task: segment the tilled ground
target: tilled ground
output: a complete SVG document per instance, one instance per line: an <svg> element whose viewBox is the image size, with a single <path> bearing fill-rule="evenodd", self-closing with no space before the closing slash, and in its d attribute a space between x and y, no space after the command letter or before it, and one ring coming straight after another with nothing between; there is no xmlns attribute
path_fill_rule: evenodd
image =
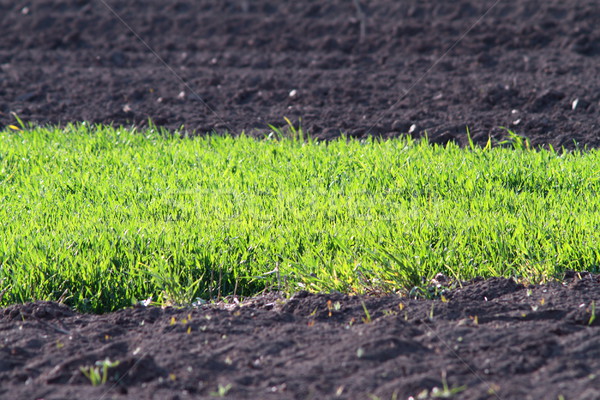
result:
<svg viewBox="0 0 600 400"><path fill-rule="evenodd" d="M268 133L268 125L285 126L284 117L299 121L311 134L323 138L337 137L342 131L351 136L427 135L435 143L467 143L466 127L478 143L486 143L489 134L498 140L506 136L503 126L531 139L533 143L567 147L600 145L598 114L600 107L600 13L596 0L459 0L450 2L437 0L362 0L359 13L353 0L270 1L266 0L127 0L0 0L0 128L14 122L11 111L26 121L54 124L85 120L100 123L147 125L149 120L160 126L202 132Z"/></svg>
<svg viewBox="0 0 600 400"><path fill-rule="evenodd" d="M525 287L505 278L473 281L437 300L419 300L396 297L363 297L334 294L310 295L302 292L287 300L273 294L253 299L245 303L208 305L195 309L132 308L101 316L76 314L63 304L41 302L12 306L0 311L0 397L8 399L170 399L211 398L221 393L230 399L359 399L378 398L383 399L434 398L435 388L448 390L458 399L560 399L600 399L600 318L594 320L596 303L600 297L600 275L570 273L562 283ZM107 359L121 364L108 369L106 384L94 387L80 370Z"/></svg>

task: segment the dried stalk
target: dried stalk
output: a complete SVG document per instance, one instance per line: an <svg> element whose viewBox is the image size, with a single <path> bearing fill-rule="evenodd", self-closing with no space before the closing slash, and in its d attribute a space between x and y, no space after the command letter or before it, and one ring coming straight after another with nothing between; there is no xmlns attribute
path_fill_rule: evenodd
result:
<svg viewBox="0 0 600 400"><path fill-rule="evenodd" d="M366 15L363 10L360 3L360 0L353 0L357 13L357 18L360 22L360 32L359 41L360 43L364 42L364 41L366 37Z"/></svg>

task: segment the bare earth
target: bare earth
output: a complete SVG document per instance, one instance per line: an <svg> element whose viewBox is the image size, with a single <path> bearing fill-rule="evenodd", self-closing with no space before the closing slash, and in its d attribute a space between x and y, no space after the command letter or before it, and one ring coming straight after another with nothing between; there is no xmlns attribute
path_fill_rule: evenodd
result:
<svg viewBox="0 0 600 400"><path fill-rule="evenodd" d="M47 302L12 306L0 311L0 397L8 399L186 399L215 397L221 387L230 399L368 399L371 394L383 399L405 399L444 386L455 390L457 399L558 399L561 394L566 399L590 400L600 398L600 319L596 319L592 303L600 298L600 275L569 273L563 283L526 287L504 278L474 281L447 294L444 300L418 300L396 297L363 297L334 294L311 295L300 292L287 301L273 294L255 298L246 303L206 305L198 309L131 308L103 316L78 314L63 305ZM79 369L107 359L121 363L108 371L106 384L94 387Z"/></svg>
<svg viewBox="0 0 600 400"><path fill-rule="evenodd" d="M296 123L300 117L307 131L321 138L338 137L341 131L356 138L371 135L390 137L408 133L417 137L426 133L434 143L467 142L466 126L478 144L486 142L489 134L500 141L505 135L504 126L530 138L534 145L551 144L555 147L600 146L598 114L600 106L600 11L595 0L455 0L378 0L362 1L366 34L361 42L361 19L352 0L269 1L265 0L127 0L37 0L33 2L0 0L0 128L15 121L10 112L16 112L23 120L54 124L85 120L93 122L145 126L149 120L160 126L203 132L265 133L269 125L284 125L284 115ZM108 4L137 35L155 51L154 55L103 3Z"/></svg>

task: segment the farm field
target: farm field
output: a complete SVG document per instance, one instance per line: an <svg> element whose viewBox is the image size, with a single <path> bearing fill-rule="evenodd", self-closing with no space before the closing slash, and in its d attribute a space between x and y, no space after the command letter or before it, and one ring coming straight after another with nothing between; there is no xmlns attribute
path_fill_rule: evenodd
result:
<svg viewBox="0 0 600 400"><path fill-rule="evenodd" d="M496 399L600 399L600 338L596 308L600 295L598 126L600 46L596 31L600 13L593 1L390 1L131 1L41 0L29 3L0 1L0 360L0 398L183 399L187 398Z"/></svg>

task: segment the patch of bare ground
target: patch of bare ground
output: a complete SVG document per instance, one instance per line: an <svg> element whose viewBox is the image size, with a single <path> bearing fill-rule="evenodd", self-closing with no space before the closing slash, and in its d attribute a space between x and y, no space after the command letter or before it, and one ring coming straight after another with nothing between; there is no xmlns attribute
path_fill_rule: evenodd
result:
<svg viewBox="0 0 600 400"><path fill-rule="evenodd" d="M600 36L596 28L600 23L600 11L595 0L565 2L558 0L461 0L449 2L430 0L327 0L284 1L252 0L193 1L131 0L126 2L81 0L38 0L31 2L0 0L0 128L14 122L12 111L26 121L61 124L72 121L147 126L149 120L166 128L203 132L242 132L259 135L269 131L268 124L284 125L284 115L297 122L300 117L306 130L319 138L338 138L341 130L352 137L413 135L420 138L426 131L431 142L467 144L467 126L475 142L484 145L490 135L498 142L507 136L502 126L530 138L534 145L551 144L555 147L600 146L598 115L600 104ZM128 24L122 24L105 4ZM153 49L152 53L135 34Z"/></svg>
<svg viewBox="0 0 600 400"><path fill-rule="evenodd" d="M569 273L564 281L526 287L509 279L498 278L474 280L436 300L412 299L395 296L368 297L341 295L299 293L288 299L272 294L239 303L205 305L195 309L136 307L105 315L77 314L62 304L43 302L16 305L0 310L0 398L85 398L188 399L222 396L234 399L368 398L370 394L382 399L430 396L453 393L459 399L558 399L596 399L600 397L600 320L595 318L595 305L600 296L600 275ZM96 387L83 371L89 372L89 367L96 368L100 376ZM107 372L103 382L103 361Z"/></svg>

